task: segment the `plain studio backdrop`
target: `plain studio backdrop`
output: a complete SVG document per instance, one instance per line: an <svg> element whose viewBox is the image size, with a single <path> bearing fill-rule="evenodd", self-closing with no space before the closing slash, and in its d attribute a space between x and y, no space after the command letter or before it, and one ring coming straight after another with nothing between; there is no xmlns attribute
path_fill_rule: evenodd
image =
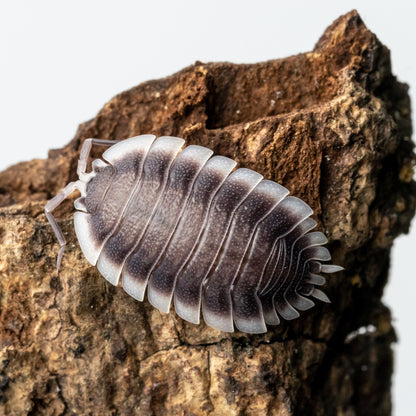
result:
<svg viewBox="0 0 416 416"><path fill-rule="evenodd" d="M36 0L0 0L0 123L3 147L0 153L0 170L20 161L46 157L48 149L61 147L73 137L79 123L91 119L107 101L115 95L146 80L167 76L196 61L229 61L237 63L251 63L284 57L311 50L325 29L339 16L356 8L367 25L391 51L393 71L399 80L409 84L412 100L415 104L416 68L415 46L416 42L416 2L408 1L239 1L117 1L90 0L65 2ZM394 411L395 415L413 415L416 408L414 389L416 338L413 318L416 287L414 259L416 252L416 228L414 223L409 236L402 236L395 242L390 279L383 298L391 308L399 338L395 346Z"/></svg>

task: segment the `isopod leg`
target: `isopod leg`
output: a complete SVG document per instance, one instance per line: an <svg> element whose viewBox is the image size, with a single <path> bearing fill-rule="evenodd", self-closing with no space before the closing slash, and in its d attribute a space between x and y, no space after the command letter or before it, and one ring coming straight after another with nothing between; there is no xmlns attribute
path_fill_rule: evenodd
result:
<svg viewBox="0 0 416 416"><path fill-rule="evenodd" d="M89 138L85 140L81 149L79 160L78 159L77 173L80 179L82 179L82 176L86 174L86 169L89 156L93 145L107 146L108 147L120 142L122 140L109 140L101 139Z"/></svg>
<svg viewBox="0 0 416 416"><path fill-rule="evenodd" d="M57 270L59 270L62 258L66 243L66 240L63 234L61 229L57 223L55 218L52 214L52 211L60 205L63 201L65 199L76 190L81 190L85 185L80 181L70 183L58 194L49 201L48 202L45 207L45 214L55 234L60 245L60 248L57 259Z"/></svg>

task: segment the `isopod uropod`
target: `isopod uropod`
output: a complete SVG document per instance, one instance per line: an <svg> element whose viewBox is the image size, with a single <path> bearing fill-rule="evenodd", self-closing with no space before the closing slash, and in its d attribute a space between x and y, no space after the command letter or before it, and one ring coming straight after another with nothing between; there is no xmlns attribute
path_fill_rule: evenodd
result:
<svg viewBox="0 0 416 416"><path fill-rule="evenodd" d="M300 312L315 306L310 297L329 303L327 296L316 287L325 284L325 278L318 274L340 271L342 267L321 263L331 259L329 251L323 246L328 241L322 232L310 232L317 224L311 217L312 210L304 201L289 195L287 189L252 170L244 168L235 169L237 162L222 156L212 156L213 151L195 144L184 147L184 140L177 137L143 135L120 141L86 139L82 148L77 171L79 179L69 184L45 206L45 212L61 246L56 264L59 269L66 241L51 212L76 189L82 194L75 202L74 226L79 243L86 258L112 285L117 285L121 276L123 289L136 299L142 301L146 290L149 302L163 312L168 312L173 298L177 315L190 322L199 324L201 308L205 322L210 326L223 331L232 332L235 326L241 331L252 333L267 332L266 324L277 325L281 318L288 320L297 318ZM85 172L92 144L110 146L102 155L102 159L92 161L92 172Z"/></svg>

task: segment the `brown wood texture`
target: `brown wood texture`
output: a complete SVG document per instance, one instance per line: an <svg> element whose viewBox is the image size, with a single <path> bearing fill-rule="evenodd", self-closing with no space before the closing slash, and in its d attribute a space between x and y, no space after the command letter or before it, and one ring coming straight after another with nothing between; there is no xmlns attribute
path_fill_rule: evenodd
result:
<svg viewBox="0 0 416 416"><path fill-rule="evenodd" d="M150 81L124 92L110 100L93 120L81 124L74 139L65 148L50 151L48 159L20 163L0 173L0 415L387 415L391 412L390 384L393 365L392 344L395 340L390 313L380 299L388 277L390 251L395 236L407 231L416 206L416 187L412 179L415 157L411 140L410 102L406 87L391 74L389 50L366 28L355 10L339 18L327 29L312 52L257 64L197 63L169 77ZM345 267L345 272L329 276L325 290L333 304L319 304L296 321L285 322L262 335L228 334L184 322L173 313L164 314L129 297L120 287L111 287L83 257L73 232L73 198L55 212L69 242L59 274L54 268L59 246L43 213L44 203L76 176L76 164L84 138L120 139L146 133L181 136L190 144L202 144L285 186L313 207L320 229L327 234L334 263Z"/></svg>

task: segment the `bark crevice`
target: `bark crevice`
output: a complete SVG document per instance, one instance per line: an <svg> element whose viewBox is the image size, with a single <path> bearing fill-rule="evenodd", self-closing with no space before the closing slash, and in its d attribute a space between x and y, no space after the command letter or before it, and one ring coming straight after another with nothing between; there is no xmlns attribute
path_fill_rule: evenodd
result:
<svg viewBox="0 0 416 416"><path fill-rule="evenodd" d="M81 124L73 140L61 149L51 150L47 159L20 163L0 173L0 413L17 415L54 414L170 415L267 414L292 415L388 415L391 411L390 387L393 359L391 345L396 340L389 310L380 300L388 277L392 242L399 234L407 232L416 207L416 185L412 178L415 159L411 137L410 103L406 85L399 82L391 72L389 51L353 11L337 19L324 33L312 52L256 64L197 63L169 77L144 83L111 99L93 120ZM333 302L329 305L318 304L295 321L285 322L262 335L228 334L184 322L173 313L161 314L146 302L136 302L119 287L111 287L82 256L72 225L74 197L55 212L69 242L59 275L55 269L58 245L42 211L46 201L76 177L76 164L84 138L120 139L147 133L182 136L188 143L205 146L284 185L314 209L314 218L328 238L334 263L344 266L346 271L329 276L324 290Z"/></svg>

